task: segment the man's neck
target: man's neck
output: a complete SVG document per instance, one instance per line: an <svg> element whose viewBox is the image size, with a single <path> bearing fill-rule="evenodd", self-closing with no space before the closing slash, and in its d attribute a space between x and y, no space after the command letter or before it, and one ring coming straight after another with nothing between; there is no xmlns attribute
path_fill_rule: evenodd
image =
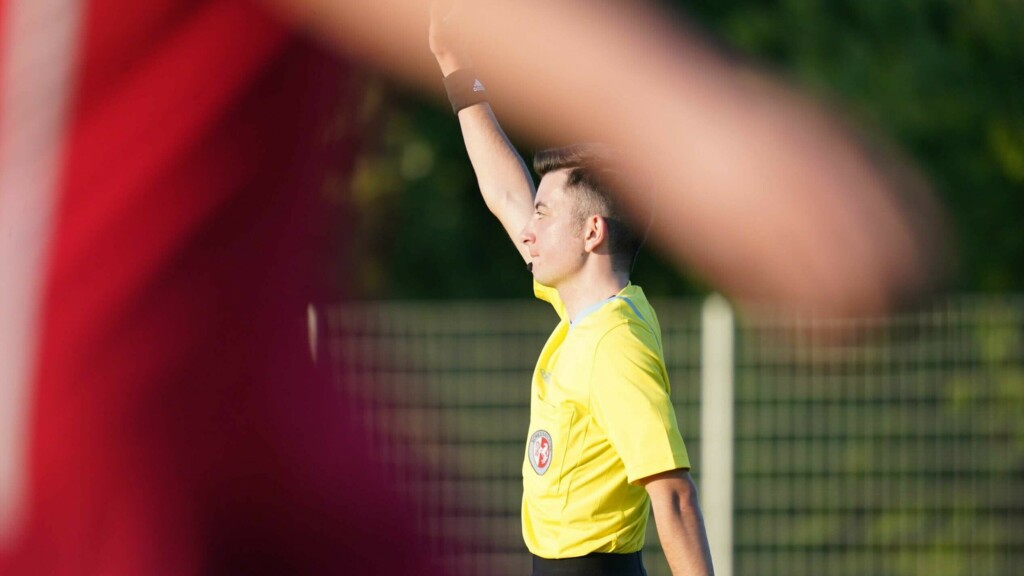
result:
<svg viewBox="0 0 1024 576"><path fill-rule="evenodd" d="M575 318L577 314L589 306L618 294L629 282L628 274L610 273L590 275L583 274L557 287L559 296L566 308L567 317L571 320Z"/></svg>

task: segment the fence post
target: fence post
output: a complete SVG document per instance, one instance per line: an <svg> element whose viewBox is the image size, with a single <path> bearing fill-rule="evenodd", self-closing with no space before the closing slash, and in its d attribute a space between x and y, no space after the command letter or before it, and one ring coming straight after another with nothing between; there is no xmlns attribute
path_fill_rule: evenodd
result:
<svg viewBox="0 0 1024 576"><path fill-rule="evenodd" d="M734 413L734 323L732 308L722 295L714 294L705 299L702 311L701 387L701 466L700 470L702 505L716 576L732 576L733 547Z"/></svg>

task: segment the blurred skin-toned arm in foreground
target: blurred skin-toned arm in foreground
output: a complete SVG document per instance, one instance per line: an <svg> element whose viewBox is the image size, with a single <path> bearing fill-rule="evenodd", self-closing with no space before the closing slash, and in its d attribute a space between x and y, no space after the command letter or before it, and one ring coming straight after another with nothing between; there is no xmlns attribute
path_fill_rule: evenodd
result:
<svg viewBox="0 0 1024 576"><path fill-rule="evenodd" d="M941 271L941 215L920 177L905 165L866 146L833 115L764 74L734 64L650 6L633 2L477 0L460 6L464 38L492 95L515 105L501 111L506 124L529 138L559 142L600 141L629 152L637 162L632 168L657 184L657 215L651 236L675 259L736 299L831 315L883 313L932 285ZM436 73L423 39L430 8L429 0L390 0L386 2L346 2L338 0L266 0L304 27L343 50L421 86L436 86Z"/></svg>

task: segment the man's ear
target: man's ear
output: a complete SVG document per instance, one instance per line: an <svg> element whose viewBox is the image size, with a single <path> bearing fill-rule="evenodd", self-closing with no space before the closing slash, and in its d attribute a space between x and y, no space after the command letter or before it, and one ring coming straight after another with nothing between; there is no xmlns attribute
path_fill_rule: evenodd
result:
<svg viewBox="0 0 1024 576"><path fill-rule="evenodd" d="M605 241L608 233L606 220L599 215L591 215L586 220L584 226L584 249L588 252L595 252Z"/></svg>

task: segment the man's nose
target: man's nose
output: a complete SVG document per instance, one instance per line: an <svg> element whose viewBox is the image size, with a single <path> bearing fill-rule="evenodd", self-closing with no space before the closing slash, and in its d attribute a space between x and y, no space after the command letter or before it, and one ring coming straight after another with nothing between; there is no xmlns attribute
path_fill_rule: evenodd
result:
<svg viewBox="0 0 1024 576"><path fill-rule="evenodd" d="M535 236L532 229L531 225L527 224L523 229L520 234L520 238L523 243L528 245L535 242Z"/></svg>

